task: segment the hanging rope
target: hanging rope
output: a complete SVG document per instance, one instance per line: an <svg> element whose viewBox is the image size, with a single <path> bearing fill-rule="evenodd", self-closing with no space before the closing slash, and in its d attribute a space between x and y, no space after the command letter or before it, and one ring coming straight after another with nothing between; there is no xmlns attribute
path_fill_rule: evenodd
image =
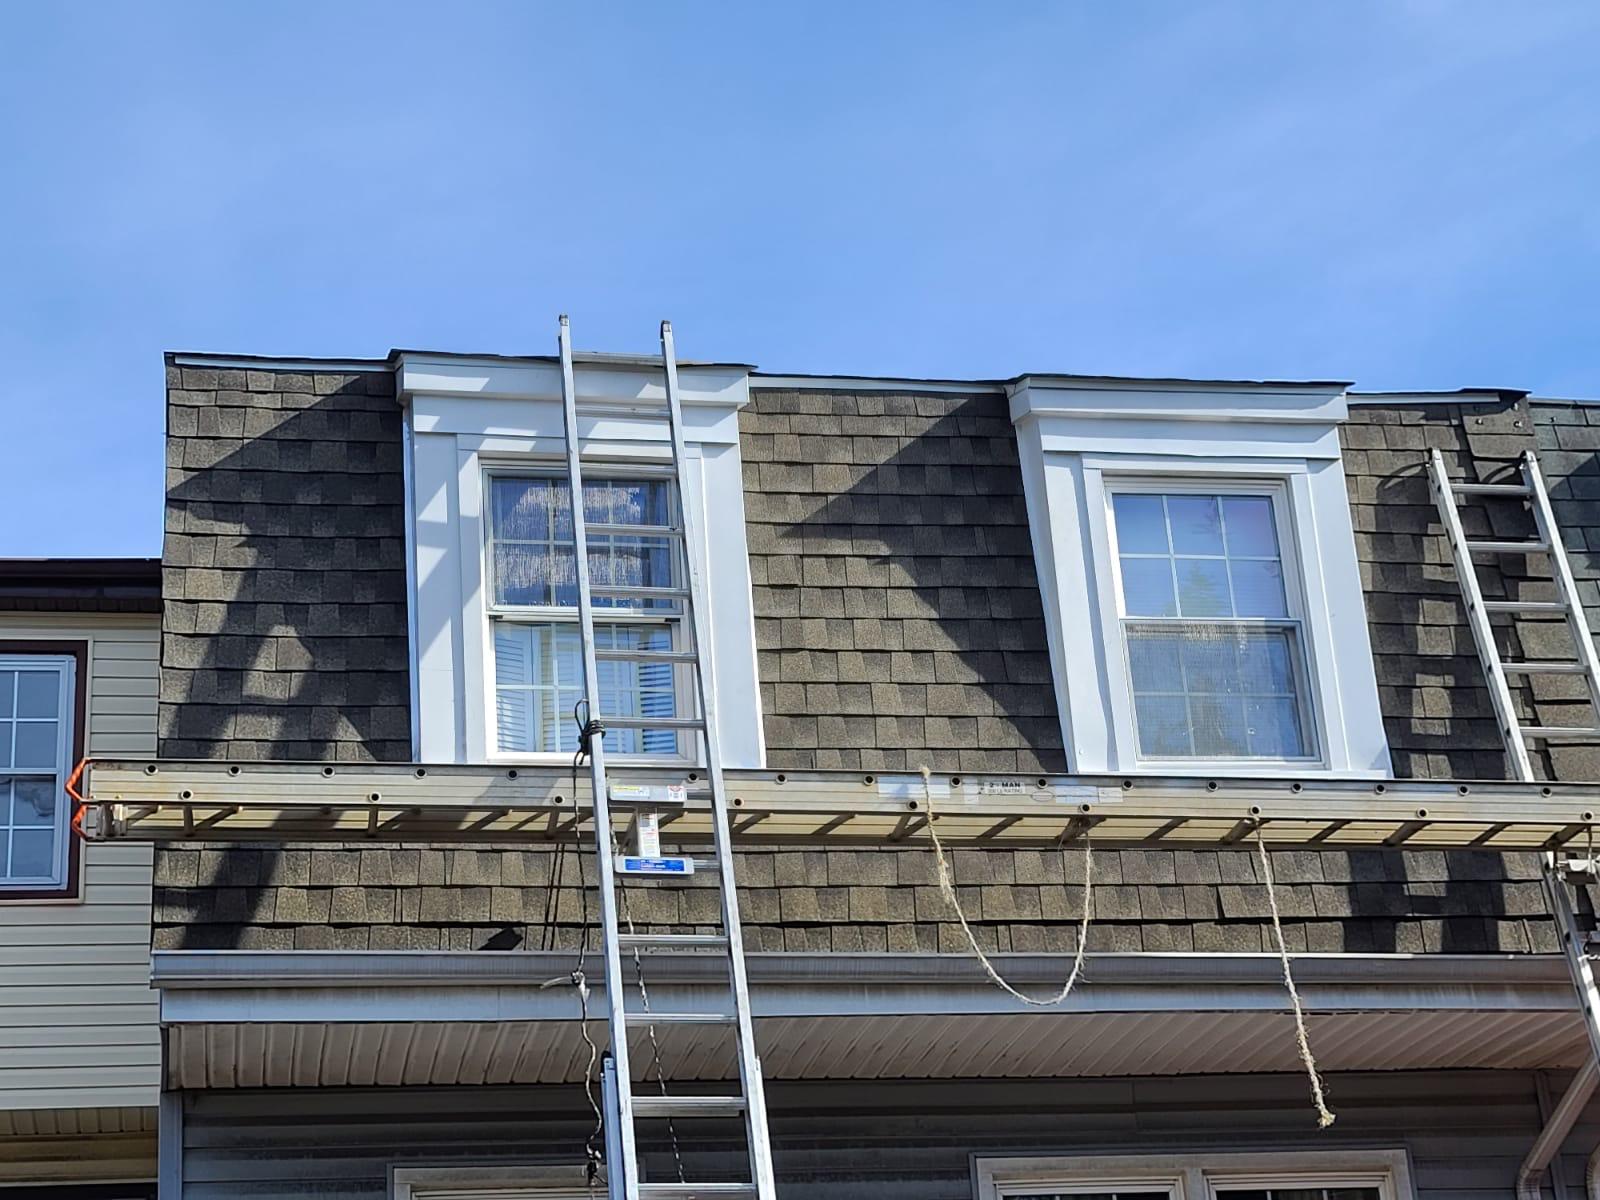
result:
<svg viewBox="0 0 1600 1200"><path fill-rule="evenodd" d="M1292 974L1290 958L1284 937L1269 857L1262 832L1262 827L1258 822L1255 831L1276 942L1280 957L1284 982L1292 1005L1298 1050L1308 1077L1319 1128L1327 1128L1334 1123L1336 1116L1326 1105L1322 1080L1310 1046L1301 1000Z"/></svg>
<svg viewBox="0 0 1600 1200"><path fill-rule="evenodd" d="M993 983L1023 1004L1036 1007L1053 1007L1064 1001L1081 979L1092 907L1092 850L1088 834L1084 834L1084 895L1075 956L1068 978L1058 992L1047 998L1032 997L1021 992L1004 979L976 939L955 889L952 872L943 846L936 831L930 769L923 764L919 769L923 778L927 828L935 855L941 892L956 915L971 950ZM1067 860L1064 842L1062 848L1063 868Z"/></svg>

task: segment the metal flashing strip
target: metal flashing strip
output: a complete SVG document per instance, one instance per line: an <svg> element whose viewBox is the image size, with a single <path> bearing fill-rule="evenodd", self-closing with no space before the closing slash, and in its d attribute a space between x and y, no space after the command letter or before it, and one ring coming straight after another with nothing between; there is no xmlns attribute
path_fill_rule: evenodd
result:
<svg viewBox="0 0 1600 1200"><path fill-rule="evenodd" d="M861 391L928 394L951 393L960 395L1005 394L1008 385L1001 381L985 380L963 381L958 380L852 376L765 374L752 370L750 377L751 389L795 391L808 390L857 392Z"/></svg>
<svg viewBox="0 0 1600 1200"><path fill-rule="evenodd" d="M933 775L925 791L922 776L732 770L725 774L738 837L745 844L914 845L931 798L943 839L1002 847L1059 845L1089 832L1097 845L1196 848L1234 845L1259 825L1272 846L1312 849L1390 848L1529 851L1555 848L1584 837L1600 815L1600 784L1220 777ZM136 760L90 762L84 829L95 839L266 841L405 841L533 844L571 838L573 824L589 827L589 785L560 767L287 764ZM692 789L689 803L668 830L669 841L690 845L710 840L708 801ZM699 783L698 772L639 767L627 771L630 782Z"/></svg>
<svg viewBox="0 0 1600 1200"><path fill-rule="evenodd" d="M333 374L368 372L390 372L393 365L386 359L348 359L282 358L266 356L210 354L199 352L175 353L169 356L171 365L212 368Z"/></svg>

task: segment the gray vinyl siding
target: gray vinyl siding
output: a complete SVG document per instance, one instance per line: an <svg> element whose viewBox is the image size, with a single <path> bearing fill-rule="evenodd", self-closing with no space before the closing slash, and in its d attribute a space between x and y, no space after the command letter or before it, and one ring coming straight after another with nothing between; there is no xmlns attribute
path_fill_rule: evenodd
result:
<svg viewBox="0 0 1600 1200"><path fill-rule="evenodd" d="M68 901L0 900L0 1110L77 1109L155 1105L160 1057L155 993L148 987L153 857L149 844L89 842L83 852L81 897ZM86 750L91 757L148 756L155 751L159 633L155 615L10 613L0 619L0 639L13 641L80 642L86 644L88 668ZM0 1160L17 1157L5 1130L0 1124Z"/></svg>
<svg viewBox="0 0 1600 1200"><path fill-rule="evenodd" d="M1328 1132L1317 1132L1301 1076L1095 1080L772 1084L769 1090L780 1193L786 1200L964 1200L972 1195L972 1155L1391 1148L1408 1151L1420 1200L1510 1197L1517 1168L1540 1125L1535 1075L1517 1072L1421 1072L1333 1076L1328 1091L1340 1118ZM580 1090L481 1088L190 1093L184 1097L184 1199L288 1200L307 1196L376 1200L386 1197L391 1164L522 1162L569 1166L582 1163L582 1142L592 1123ZM1563 1166L1569 1189L1581 1189L1584 1158L1600 1129L1600 1111L1592 1111L1571 1136ZM703 1177L733 1161L725 1143L721 1159L693 1156L690 1171ZM650 1158L658 1179L670 1168L655 1145ZM698 1150L708 1142L690 1132L682 1141ZM1551 1077L1552 1094L1559 1095L1566 1078Z"/></svg>

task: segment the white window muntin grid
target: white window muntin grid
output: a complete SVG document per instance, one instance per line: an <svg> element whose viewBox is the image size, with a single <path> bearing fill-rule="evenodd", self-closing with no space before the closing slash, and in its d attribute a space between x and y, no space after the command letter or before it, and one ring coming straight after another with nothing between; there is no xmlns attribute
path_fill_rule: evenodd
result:
<svg viewBox="0 0 1600 1200"><path fill-rule="evenodd" d="M4 718L8 738L6 766L0 768L0 834L4 834L5 850L0 856L0 892L62 887L66 882L69 844L68 825L70 814L64 791L72 733L75 660L68 656L16 655L0 657L0 672L9 673L9 716ZM49 831L52 837L51 870L48 874L18 875L12 872L17 830L32 833ZM55 724L54 757L51 766L16 766L17 733L19 725L40 725ZM50 673L56 677L56 706L52 716L21 716L19 706L20 676L26 673ZM50 822L18 821L19 802L14 791L18 780L47 781L55 801Z"/></svg>
<svg viewBox="0 0 1600 1200"><path fill-rule="evenodd" d="M1107 475L1104 486L1105 525L1112 589L1120 622L1124 674L1136 754L1141 763L1193 762L1203 756L1164 756L1147 754L1140 750L1128 631L1132 626L1185 628L1208 623L1260 630L1287 630L1293 644L1291 655L1300 725L1311 753L1301 756L1219 756L1215 761L1245 763L1315 763L1323 761L1323 741L1311 695L1313 685L1308 664L1309 648L1305 634L1303 587L1288 489L1280 483L1221 478L1165 477L1114 478ZM1116 495L1261 496L1270 501L1285 596L1286 617L1130 616L1124 593L1117 523L1114 510ZM1275 561L1264 556L1229 556L1224 532L1224 552L1220 555L1185 554L1180 556L1224 561ZM1169 545L1169 554L1131 553L1126 557L1147 559L1168 558L1172 563L1175 604L1177 595L1176 561L1179 556ZM1234 605L1231 572L1223 571L1228 580L1230 608Z"/></svg>
<svg viewBox="0 0 1600 1200"><path fill-rule="evenodd" d="M487 613L491 621L536 625L579 624L577 605L513 605L498 603L494 549L497 539L494 485L496 480L545 480L564 487L570 482L564 461L548 460L490 465L483 470L483 537L481 551ZM681 602L662 607L593 607L595 627L631 625L666 628L673 651L687 647L686 612ZM672 467L620 462L586 465L586 483L635 480L667 483L668 524L683 526L682 501ZM490 755L522 761L565 760L571 751L529 751L501 749L497 721L500 686L496 676L493 632L487 643ZM611 757L659 765L664 762L688 761L683 733L672 736L676 753L638 752ZM684 716L693 684L686 667L674 667L671 671L675 713ZM670 564L669 586L685 586L684 546L679 538L666 538ZM556 539L553 509L546 540L515 539L526 544L545 545L552 556L562 542ZM629 541L621 535L590 535L590 552L601 539L610 544ZM550 689L558 693L563 689L557 684ZM641 535L641 541L660 541Z"/></svg>

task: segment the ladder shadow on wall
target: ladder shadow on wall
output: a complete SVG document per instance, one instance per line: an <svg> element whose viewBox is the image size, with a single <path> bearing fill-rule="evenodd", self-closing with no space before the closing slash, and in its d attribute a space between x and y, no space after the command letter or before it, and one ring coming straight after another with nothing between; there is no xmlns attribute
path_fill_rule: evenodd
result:
<svg viewBox="0 0 1600 1200"><path fill-rule="evenodd" d="M241 760L404 761L410 759L400 413L387 372L332 377L275 375L275 391L175 390L170 406L164 556L164 605L158 754L163 757ZM218 843L187 854L157 848L156 948L340 948L331 903L334 885L360 885L361 853L336 847L229 846ZM382 889L364 889L361 920L377 919L366 910Z"/></svg>

